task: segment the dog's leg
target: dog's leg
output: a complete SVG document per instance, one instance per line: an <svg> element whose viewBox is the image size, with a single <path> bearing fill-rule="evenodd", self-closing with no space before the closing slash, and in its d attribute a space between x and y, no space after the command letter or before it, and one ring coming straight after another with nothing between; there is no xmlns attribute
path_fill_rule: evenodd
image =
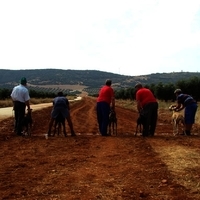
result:
<svg viewBox="0 0 200 200"><path fill-rule="evenodd" d="M54 125L54 129L53 136L55 136L57 129L57 125L58 123L56 119L54 123L56 123Z"/></svg>
<svg viewBox="0 0 200 200"><path fill-rule="evenodd" d="M114 133L114 122L112 122L112 131L111 135L115 134Z"/></svg>
<svg viewBox="0 0 200 200"><path fill-rule="evenodd" d="M62 121L63 131L65 138L67 135L65 124L65 121Z"/></svg>
<svg viewBox="0 0 200 200"><path fill-rule="evenodd" d="M111 122L109 122L108 130L109 128L108 133L110 136L111 134Z"/></svg>
<svg viewBox="0 0 200 200"><path fill-rule="evenodd" d="M140 133L142 133L142 125L140 123L139 126Z"/></svg>
<svg viewBox="0 0 200 200"><path fill-rule="evenodd" d="M117 135L117 121L116 119L115 125L116 131L115 132L116 137Z"/></svg>
<svg viewBox="0 0 200 200"><path fill-rule="evenodd" d="M175 137L177 134L177 124L175 118L173 121L173 133Z"/></svg>
<svg viewBox="0 0 200 200"><path fill-rule="evenodd" d="M30 122L27 126L27 135L30 136L31 136L31 126Z"/></svg>
<svg viewBox="0 0 200 200"><path fill-rule="evenodd" d="M135 137L137 135L138 131L138 123L136 126Z"/></svg>
<svg viewBox="0 0 200 200"><path fill-rule="evenodd" d="M60 121L58 123L58 127L57 134L60 135L62 127L62 125Z"/></svg>

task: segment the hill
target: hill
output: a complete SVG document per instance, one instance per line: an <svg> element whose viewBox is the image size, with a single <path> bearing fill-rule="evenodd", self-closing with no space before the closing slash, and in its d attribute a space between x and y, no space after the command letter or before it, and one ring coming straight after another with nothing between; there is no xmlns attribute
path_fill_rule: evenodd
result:
<svg viewBox="0 0 200 200"><path fill-rule="evenodd" d="M15 85L18 84L21 77L25 76L27 79L30 87L39 88L37 87L50 88L63 88L73 90L74 85L76 90L95 90L100 88L104 83L106 79L112 79L113 83L113 86L115 89L132 87L134 86L136 82L140 82L144 84L157 84L161 82L164 84L167 83L175 83L179 80L187 79L195 76L200 78L200 73L196 72L182 72L162 73L158 73L146 75L136 76L128 76L106 72L95 70L76 70L46 69L24 70L8 70L0 69L0 88L11 88Z"/></svg>

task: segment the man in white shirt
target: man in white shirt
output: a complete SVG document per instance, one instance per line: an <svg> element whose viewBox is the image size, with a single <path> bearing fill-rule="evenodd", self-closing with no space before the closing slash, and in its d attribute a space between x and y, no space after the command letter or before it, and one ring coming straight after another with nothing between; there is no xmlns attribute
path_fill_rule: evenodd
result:
<svg viewBox="0 0 200 200"><path fill-rule="evenodd" d="M26 87L27 81L25 77L22 77L19 85L14 87L12 91L11 96L13 103L13 107L15 115L15 133L16 131L17 135L22 136L22 121L25 115L25 110L27 105L28 111L30 110L30 98L28 89Z"/></svg>

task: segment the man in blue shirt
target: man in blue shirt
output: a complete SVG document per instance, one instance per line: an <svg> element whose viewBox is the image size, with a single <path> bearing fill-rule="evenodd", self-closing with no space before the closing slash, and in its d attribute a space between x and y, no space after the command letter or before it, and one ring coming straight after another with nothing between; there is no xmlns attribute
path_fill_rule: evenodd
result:
<svg viewBox="0 0 200 200"><path fill-rule="evenodd" d="M181 90L182 89L176 89L174 92L175 96L176 94L177 104L175 110L178 111L185 109L184 113L185 127L185 134L187 135L191 135L191 132L192 126L195 122L195 117L197 109L197 103L193 98L193 97L187 94L183 94Z"/></svg>

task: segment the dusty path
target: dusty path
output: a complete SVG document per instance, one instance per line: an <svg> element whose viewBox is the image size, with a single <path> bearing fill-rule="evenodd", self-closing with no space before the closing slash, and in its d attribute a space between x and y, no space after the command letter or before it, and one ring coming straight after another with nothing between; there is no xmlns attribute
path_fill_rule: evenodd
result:
<svg viewBox="0 0 200 200"><path fill-rule="evenodd" d="M0 108L0 120L1 120L5 119L9 117L13 117L14 113L13 111L13 107L7 107L3 108ZM34 110L32 111L40 110L40 109L48 107L52 105L52 103L42 103L44 104L39 104L31 105L31 108Z"/></svg>
<svg viewBox="0 0 200 200"><path fill-rule="evenodd" d="M149 138L144 138L140 136L134 136L137 113L120 107L116 108L118 119L118 136L106 137L99 136L96 119L95 100L90 98L82 98L84 99L71 105L71 114L77 137L67 137L59 136L51 137L47 140L43 137L47 130L51 107L40 110L33 113L34 125L31 138L25 137L17 137L12 133L13 127L13 119L11 118L1 121L0 134L0 143L1 147L0 156L0 197L7 200L18 199L23 200L43 199L47 200L52 199L94 200L98 199L107 200L136 199L169 200L197 200L200 196L200 163L199 159L200 151L200 140L198 136L187 137L181 136L176 137L172 136L172 128L170 122L170 114L160 110L159 120L155 137Z"/></svg>

